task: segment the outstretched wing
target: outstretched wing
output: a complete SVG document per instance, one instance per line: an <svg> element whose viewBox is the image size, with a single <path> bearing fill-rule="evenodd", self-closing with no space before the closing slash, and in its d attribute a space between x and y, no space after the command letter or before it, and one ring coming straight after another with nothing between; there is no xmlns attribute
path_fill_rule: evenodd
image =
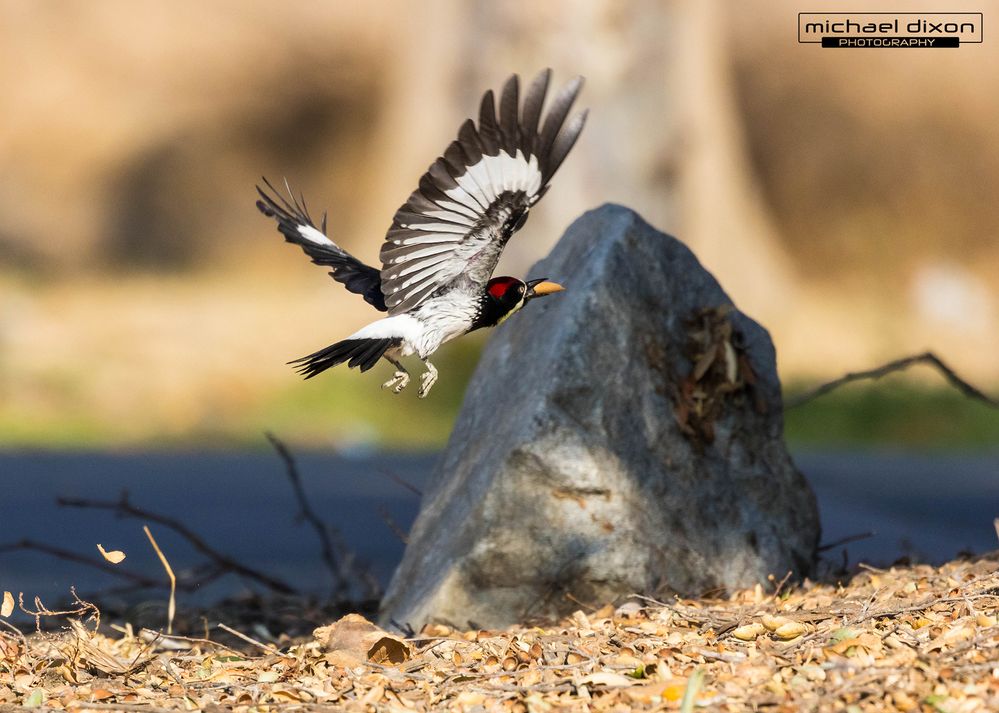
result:
<svg viewBox="0 0 999 713"><path fill-rule="evenodd" d="M260 197L256 204L262 213L277 220L279 230L288 242L299 245L315 264L332 268L329 274L338 282L342 283L348 291L362 295L366 301L380 311L386 311L387 307L381 288L381 276L380 271L359 261L337 245L326 236L326 213L322 217L321 228L317 228L309 214L303 197L296 198L286 180L287 199L264 177L262 179L270 193L257 186Z"/></svg>
<svg viewBox="0 0 999 713"><path fill-rule="evenodd" d="M578 138L586 118L585 110L563 125L583 84L580 76L570 82L555 97L539 130L543 106L552 70L544 70L528 87L522 108L519 99L519 78L513 74L502 89L497 117L492 90L486 92L481 102L478 126L469 118L461 127L457 138L421 179L418 188L396 214L380 253L383 265L381 286L390 315L409 311L436 290L454 281L458 277L483 286L491 277L507 240L525 222L529 208L543 196L550 180Z"/></svg>

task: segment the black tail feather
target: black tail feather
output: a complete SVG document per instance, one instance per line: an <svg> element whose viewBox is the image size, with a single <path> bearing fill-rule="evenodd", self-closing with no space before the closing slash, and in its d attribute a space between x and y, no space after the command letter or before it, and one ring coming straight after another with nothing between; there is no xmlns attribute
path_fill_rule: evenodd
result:
<svg viewBox="0 0 999 713"><path fill-rule="evenodd" d="M382 338L380 339L346 339L324 348L310 355L294 360L288 364L295 365L298 372L308 379L334 366L348 361L348 368L359 368L363 372L373 367L389 348L400 345L401 340L397 338Z"/></svg>

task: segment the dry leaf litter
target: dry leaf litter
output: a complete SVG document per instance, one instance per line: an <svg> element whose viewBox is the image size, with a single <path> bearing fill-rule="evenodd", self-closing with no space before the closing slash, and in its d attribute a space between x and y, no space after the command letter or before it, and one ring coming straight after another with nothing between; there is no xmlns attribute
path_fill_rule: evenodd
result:
<svg viewBox="0 0 999 713"><path fill-rule="evenodd" d="M631 600L620 606L579 612L555 625L492 631L458 631L434 625L412 638L400 639L354 614L280 649L263 641L230 647L205 639L175 637L129 626L95 629L93 621L71 619L62 633L23 635L0 618L0 712L22 706L56 710L187 710L304 711L330 708L347 711L607 711L701 709L716 711L919 711L951 713L999 710L999 564L995 555L973 561L955 561L938 568L918 566L863 570L846 586L808 584L775 594L759 587L722 599Z"/></svg>

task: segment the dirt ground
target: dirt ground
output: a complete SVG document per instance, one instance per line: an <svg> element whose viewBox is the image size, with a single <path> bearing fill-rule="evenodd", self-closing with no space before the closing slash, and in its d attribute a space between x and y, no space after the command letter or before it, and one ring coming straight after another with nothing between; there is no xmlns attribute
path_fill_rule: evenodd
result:
<svg viewBox="0 0 999 713"><path fill-rule="evenodd" d="M915 711L950 713L999 710L999 553L972 560L956 560L938 568L922 565L863 569L846 583L758 587L721 599L635 599L594 610L584 607L557 625L520 626L501 631L455 631L442 626L429 627L413 638L398 639L356 615L297 639L276 637L271 644L231 627L227 632L206 618L201 636L179 637L129 625L97 623L92 609L64 619L61 632L23 634L0 618L0 712L25 707L83 712L112 710L367 711L626 711L630 710Z"/></svg>

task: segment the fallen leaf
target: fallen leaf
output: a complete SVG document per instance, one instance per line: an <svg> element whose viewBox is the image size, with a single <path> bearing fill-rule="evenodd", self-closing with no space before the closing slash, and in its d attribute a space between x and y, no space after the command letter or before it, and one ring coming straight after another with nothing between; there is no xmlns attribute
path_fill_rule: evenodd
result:
<svg viewBox="0 0 999 713"><path fill-rule="evenodd" d="M753 641L766 631L765 627L759 621L736 628L731 634L736 638L743 641Z"/></svg>
<svg viewBox="0 0 999 713"><path fill-rule="evenodd" d="M14 598L10 591L4 591L3 596L2 605L0 605L0 616L5 617L5 618L10 616L14 609Z"/></svg>
<svg viewBox="0 0 999 713"><path fill-rule="evenodd" d="M104 559L113 564L118 564L126 558L125 552L118 550L107 551L102 545L98 543L97 547Z"/></svg>
<svg viewBox="0 0 999 713"><path fill-rule="evenodd" d="M375 663L386 663L397 664L406 661L409 655L409 647L400 639L391 635L386 634L375 641L370 647L367 652L368 660ZM460 656L456 653L458 660L456 663L460 664Z"/></svg>
<svg viewBox="0 0 999 713"><path fill-rule="evenodd" d="M318 628L316 632L326 636L326 651L338 654L336 661L342 665L352 660L361 663L367 661L396 664L404 662L409 658L410 652L408 645L400 638L387 632L358 614L349 614L327 627Z"/></svg>
<svg viewBox="0 0 999 713"><path fill-rule="evenodd" d="M712 345L700 358L693 369L693 377L694 381L700 381L713 363L716 357L717 352L716 347Z"/></svg>

